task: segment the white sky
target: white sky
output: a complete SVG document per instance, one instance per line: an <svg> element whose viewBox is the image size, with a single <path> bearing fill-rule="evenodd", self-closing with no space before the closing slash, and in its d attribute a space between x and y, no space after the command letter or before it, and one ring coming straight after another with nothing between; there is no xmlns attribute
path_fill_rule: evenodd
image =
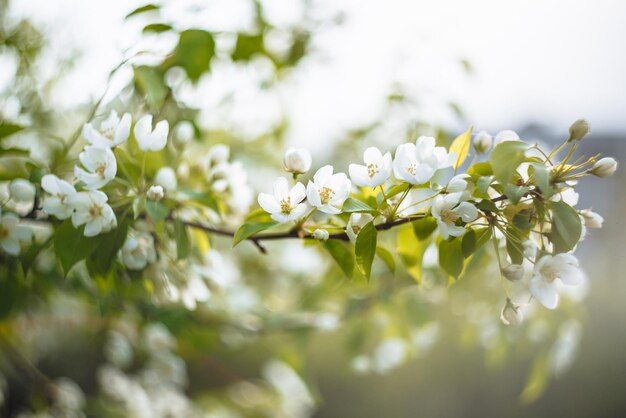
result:
<svg viewBox="0 0 626 418"><path fill-rule="evenodd" d="M294 119L292 143L315 144L321 138L330 138L342 129L356 126L378 116L381 100L394 80L412 88L424 106L424 116L435 121L447 119L439 104L452 99L461 104L473 126L493 132L502 129L519 127L530 121L542 123L562 132L577 118L584 117L591 121L594 131L626 131L626 2L618 0L531 0L519 1L475 0L414 1L404 0L323 0L323 8L347 11L346 23L318 38L325 59L308 66L300 75L301 82L289 105ZM110 0L105 1L63 0L13 0L15 13L32 16L39 23L49 25L51 39L62 47L57 53L69 53L73 47L86 52L77 69L63 86L62 103L83 102L100 94L107 72L120 61L121 50L133 42L142 22L123 23L126 12L148 1ZM205 14L197 14L196 22L211 19L236 25L240 20L241 0L207 0L194 2L216 6ZM296 19L299 9L293 0L267 0L273 20ZM474 67L474 76L465 75L458 61L466 57ZM173 10L193 2L180 0L166 2Z"/></svg>

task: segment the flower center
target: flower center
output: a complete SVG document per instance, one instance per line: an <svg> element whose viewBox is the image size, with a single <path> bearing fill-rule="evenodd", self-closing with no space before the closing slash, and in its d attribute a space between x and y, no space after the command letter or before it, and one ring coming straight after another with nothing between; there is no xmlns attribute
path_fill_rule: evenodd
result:
<svg viewBox="0 0 626 418"><path fill-rule="evenodd" d="M291 200L289 196L288 198L280 201L280 205L281 211L283 214L288 214L290 213L292 208L291 205Z"/></svg>
<svg viewBox="0 0 626 418"><path fill-rule="evenodd" d="M357 225L352 225L352 230L356 236L357 235L360 231L361 227Z"/></svg>
<svg viewBox="0 0 626 418"><path fill-rule="evenodd" d="M328 203L328 202L335 194L334 190L328 187L324 187L319 191L321 202L324 204Z"/></svg>
<svg viewBox="0 0 626 418"><path fill-rule="evenodd" d="M91 218L95 218L101 215L102 211L101 207L96 205L94 205L90 207L88 212Z"/></svg>
<svg viewBox="0 0 626 418"><path fill-rule="evenodd" d="M98 165L95 171L100 177L105 178L104 173L107 167L107 165L106 163L102 163Z"/></svg>
<svg viewBox="0 0 626 418"><path fill-rule="evenodd" d="M378 165L373 163L367 165L368 176L371 178L373 178L375 174L379 173Z"/></svg>
<svg viewBox="0 0 626 418"><path fill-rule="evenodd" d="M559 276L559 271L553 267L549 266L545 266L541 268L541 274L546 280L546 281L550 283L555 281Z"/></svg>
<svg viewBox="0 0 626 418"><path fill-rule="evenodd" d="M114 137L114 131L113 127L108 127L110 128L101 129L100 132L104 137L112 141L113 141Z"/></svg>
<svg viewBox="0 0 626 418"><path fill-rule="evenodd" d="M441 218L443 222L449 225L453 225L460 216L458 214L451 210L442 210L440 214Z"/></svg>
<svg viewBox="0 0 626 418"><path fill-rule="evenodd" d="M0 226L0 240L3 239L7 238L10 234L10 232L7 228Z"/></svg>
<svg viewBox="0 0 626 418"><path fill-rule="evenodd" d="M412 165L406 168L407 172L414 176L415 175L417 170L416 169L416 164L412 164Z"/></svg>

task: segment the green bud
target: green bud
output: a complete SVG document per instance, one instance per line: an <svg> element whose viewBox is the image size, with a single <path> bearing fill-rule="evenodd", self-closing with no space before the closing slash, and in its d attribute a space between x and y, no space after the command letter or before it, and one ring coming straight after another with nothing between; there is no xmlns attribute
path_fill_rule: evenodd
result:
<svg viewBox="0 0 626 418"><path fill-rule="evenodd" d="M590 126L587 121L583 119L579 119L572 124L569 129L570 135L568 142L576 140L580 140L590 133Z"/></svg>

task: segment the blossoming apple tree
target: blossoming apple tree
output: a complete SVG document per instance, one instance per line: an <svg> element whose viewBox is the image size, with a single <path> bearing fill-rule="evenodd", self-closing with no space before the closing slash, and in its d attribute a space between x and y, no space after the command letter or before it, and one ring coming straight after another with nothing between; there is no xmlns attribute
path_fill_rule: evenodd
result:
<svg viewBox="0 0 626 418"><path fill-rule="evenodd" d="M0 152L8 192L2 206L0 225L2 317L18 319L33 296L49 301L61 286L87 303L85 310L108 332L103 352L107 362L96 369L101 392L89 394L88 410L99 410L104 399L138 416L165 416L170 407L180 416L193 416L203 407L184 396L185 365L175 352L176 339L190 328L218 333L228 347L251 344L266 333L352 327L356 337L352 365L357 372L385 372L400 365L423 346L424 335L437 333L434 318L446 299L433 302L424 296L436 289L482 278L473 288L474 299L488 303L487 316L510 326L559 310L561 297L587 280L574 252L589 229L602 227L603 218L591 210L577 208L576 183L585 176L606 177L614 174L618 163L610 157L576 155L578 144L590 131L584 119L574 122L563 142L549 150L508 130L494 136L470 129L453 138L408 133L402 138L387 138L393 147L364 146L362 158L353 151L349 164L333 164L312 158L306 149L272 150L265 159L271 167L281 164L285 173L253 190L250 180L264 163L252 146L238 146L230 135L203 132L198 126L195 113L177 100L177 87L165 83L166 75L181 68L190 85L209 72L212 60L247 63L254 53L262 55L278 69L296 67L307 38L295 31L288 55L274 55L263 47L263 35L236 34L234 49L218 57L212 32L190 29L178 33L178 46L157 66L133 65L133 98L127 102L97 103L74 136L47 144L50 153L37 159L20 146L6 145ZM73 381L43 378L19 353L7 348L13 367L31 373L51 411L85 409L85 394ZM296 375L297 366L274 360L265 367L266 385L256 384L263 393L278 393L277 410L288 417L294 411L279 400L288 395L277 376ZM271 277L282 271L298 272L305 255L286 255L293 245L314 256L313 269L298 282ZM36 128L3 121L0 132L3 145ZM168 386L151 387L149 373L157 373ZM378 323L382 316L393 334L385 339ZM298 308L296 301L308 293L310 302ZM311 404L310 395L301 395L300 403ZM154 5L135 14L159 9ZM335 285L350 279L339 291ZM174 31L165 24L158 31Z"/></svg>

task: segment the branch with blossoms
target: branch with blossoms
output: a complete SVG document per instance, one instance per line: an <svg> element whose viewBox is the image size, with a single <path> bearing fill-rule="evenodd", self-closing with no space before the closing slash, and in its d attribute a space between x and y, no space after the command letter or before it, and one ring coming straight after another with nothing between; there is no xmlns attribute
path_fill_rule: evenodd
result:
<svg viewBox="0 0 626 418"><path fill-rule="evenodd" d="M5 205L0 224L0 245L6 253L16 257L32 238L28 217L53 224L51 244L65 273L85 259L89 273L104 275L115 267L139 273L166 257L169 242L176 243L176 261L201 256L193 229L215 235L232 237L234 245L249 240L265 253L264 241L297 239L318 240L347 276L358 274L369 279L375 257L394 268L394 253L412 254L411 260L402 260L409 271L429 246L436 246L440 269L455 280L463 275L470 258L491 241L502 279L505 301L501 319L506 323L520 323L523 309L531 300L519 301L509 293L507 282L525 282L533 298L552 310L558 305L560 283L575 287L584 277L573 252L578 242L584 238L586 229L601 227L603 218L590 210L578 210L575 184L583 176L607 177L614 173L618 164L613 158L573 158L579 141L590 132L585 120L573 123L568 140L548 152L524 141L512 131L503 131L493 138L484 131L473 136L471 129L458 136L448 148L437 144L436 138L423 136L398 146L393 155L371 146L364 151L363 164L349 164L348 175L327 164L318 169L305 184L300 181L312 168L312 157L306 149L289 149L282 162L291 178L277 177L271 192L257 194L259 208L245 214L253 198L242 164L230 161L229 147L219 144L200 156L190 143L193 129L181 121L171 136L167 119L154 124L152 115L143 115L134 125L129 112L121 117L114 111L97 126L89 122L81 129L85 144L71 175L60 173L42 174L38 186L22 178L10 184L11 202ZM396 228L411 228L415 244L406 248L388 249L378 241L378 233ZM245 222L236 229L225 226L243 218ZM465 164L472 147L475 155L471 164ZM17 210L19 205L27 205L26 215Z"/></svg>

